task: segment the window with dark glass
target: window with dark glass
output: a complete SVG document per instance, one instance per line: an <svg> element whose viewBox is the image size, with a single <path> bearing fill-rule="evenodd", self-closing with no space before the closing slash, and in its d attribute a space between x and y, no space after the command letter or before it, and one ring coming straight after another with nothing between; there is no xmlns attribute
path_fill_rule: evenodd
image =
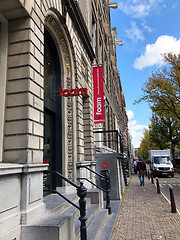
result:
<svg viewBox="0 0 180 240"><path fill-rule="evenodd" d="M62 126L61 105L61 99L58 95L58 91L61 86L61 78L60 63L58 54L56 46L53 39L50 34L46 29L44 37L45 38L44 45L44 154L43 159L45 163L49 163L49 169L57 171L62 172ZM46 178L45 182L46 187L54 188L61 185L58 178L57 180L54 176Z"/></svg>
<svg viewBox="0 0 180 240"><path fill-rule="evenodd" d="M87 63L83 57L82 58L82 62L81 69L82 77L87 83L88 81L88 70Z"/></svg>

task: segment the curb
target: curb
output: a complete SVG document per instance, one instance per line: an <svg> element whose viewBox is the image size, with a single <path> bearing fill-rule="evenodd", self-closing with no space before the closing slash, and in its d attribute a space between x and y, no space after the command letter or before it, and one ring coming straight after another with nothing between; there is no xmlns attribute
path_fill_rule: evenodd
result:
<svg viewBox="0 0 180 240"><path fill-rule="evenodd" d="M160 191L160 193L169 204L171 204L170 200L166 197L166 195ZM180 211L176 208L177 213L180 215ZM154 182L154 186L157 188L156 182L155 184Z"/></svg>

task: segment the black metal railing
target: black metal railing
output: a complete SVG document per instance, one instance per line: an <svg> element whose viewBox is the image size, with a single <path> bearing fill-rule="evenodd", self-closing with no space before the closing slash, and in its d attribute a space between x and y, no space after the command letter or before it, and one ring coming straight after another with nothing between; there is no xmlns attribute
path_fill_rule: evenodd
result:
<svg viewBox="0 0 180 240"><path fill-rule="evenodd" d="M123 153L123 144L122 137L118 130L97 130L99 131L94 131L94 134L103 134L102 139L103 140L95 140L95 143L101 143L105 146L107 146L115 151L119 153Z"/></svg>
<svg viewBox="0 0 180 240"><path fill-rule="evenodd" d="M86 178L77 178L77 180L86 180L87 181L96 187L104 192L105 192L107 191L103 188L94 183L90 180Z"/></svg>
<svg viewBox="0 0 180 240"><path fill-rule="evenodd" d="M105 171L103 176L102 174L101 174L97 172L86 166L78 166L79 168L83 168L81 167L85 168L101 178L102 179L106 180L105 181L105 189L92 182L92 181L86 178L77 178L80 180L86 180L101 190L106 193L106 209L108 209L108 214L111 214L110 198L110 175L109 173Z"/></svg>
<svg viewBox="0 0 180 240"><path fill-rule="evenodd" d="M87 190L84 186L82 182L80 182L80 185L78 185L73 182L60 173L56 171L51 170L47 170L43 172L46 174L55 174L59 177L67 182L71 185L75 187L77 191L77 194L80 199L79 200L79 206L78 206L72 202L72 201L67 198L62 194L54 189L46 189L43 191L47 191L58 194L60 196L76 208L80 211L80 215L79 219L81 223L80 230L81 240L87 240L86 222L87 219L86 214L86 200L85 198L87 194Z"/></svg>

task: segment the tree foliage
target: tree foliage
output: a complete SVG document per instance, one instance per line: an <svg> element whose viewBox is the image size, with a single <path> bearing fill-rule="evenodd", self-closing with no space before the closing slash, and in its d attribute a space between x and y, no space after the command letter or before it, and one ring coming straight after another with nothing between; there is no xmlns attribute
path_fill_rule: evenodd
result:
<svg viewBox="0 0 180 240"><path fill-rule="evenodd" d="M164 149L168 149L170 147L169 140L169 131L168 127L165 123L165 119L162 118L162 117L155 115L154 115L151 120L150 131L149 130L150 136L150 141L154 143L157 147L157 148L162 150Z"/></svg>
<svg viewBox="0 0 180 240"><path fill-rule="evenodd" d="M175 151L180 141L180 121L176 118L169 117L168 115L160 116L155 115L152 119L151 121L150 140L155 143L158 148L161 149L166 149L170 148L172 151L173 159L175 156Z"/></svg>
<svg viewBox="0 0 180 240"><path fill-rule="evenodd" d="M152 76L148 78L144 88L142 89L143 95L136 103L144 101L148 102L155 116L152 118L150 127L148 132L145 133L143 138L138 152L143 154L146 156L149 149L164 149L171 148L174 158L177 146L180 147L180 84L180 54L177 55L170 53L163 55L166 65L158 70L152 73Z"/></svg>
<svg viewBox="0 0 180 240"><path fill-rule="evenodd" d="M152 76L147 79L149 80L145 83L145 87L142 89L143 93L143 94L142 98L135 102L138 102L147 101L150 105L151 110L159 115L169 114L168 115L169 117L173 117L179 119L180 121L180 54L178 55L173 54L169 53L170 54L164 54L164 60L168 65L152 73Z"/></svg>
<svg viewBox="0 0 180 240"><path fill-rule="evenodd" d="M175 151L180 143L180 121L177 119L172 118L165 115L163 116L159 116L155 114L154 115L151 120L151 125L149 126L149 130L144 130L144 134L139 148L137 154L137 156L142 157L146 159L148 156L148 151L154 149L172 149L173 159L175 158Z"/></svg>

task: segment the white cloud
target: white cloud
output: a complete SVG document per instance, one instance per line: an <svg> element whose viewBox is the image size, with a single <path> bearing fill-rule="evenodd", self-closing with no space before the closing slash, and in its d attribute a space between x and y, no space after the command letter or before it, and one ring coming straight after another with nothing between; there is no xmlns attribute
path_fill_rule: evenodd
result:
<svg viewBox="0 0 180 240"><path fill-rule="evenodd" d="M135 18L143 18L149 15L150 15L151 11L155 10L157 11L160 7L160 3L161 3L165 0L126 0L122 1L122 0L119 3L119 9L121 9L125 14L130 15Z"/></svg>
<svg viewBox="0 0 180 240"><path fill-rule="evenodd" d="M145 132L143 130L138 132L132 131L131 132L132 140L132 144L134 147L135 148L139 148L140 146L141 141L143 136L143 132Z"/></svg>
<svg viewBox="0 0 180 240"><path fill-rule="evenodd" d="M163 35L159 37L154 44L150 44L146 45L146 48L144 54L143 54L138 58L135 60L134 65L135 68L141 70L146 67L157 65L157 64L162 65L163 63L163 61L162 54L171 52L175 54L179 54L180 50L180 39L178 40L172 36Z"/></svg>
<svg viewBox="0 0 180 240"><path fill-rule="evenodd" d="M132 110L127 110L127 115L129 120L133 118L134 118L134 114Z"/></svg>
<svg viewBox="0 0 180 240"><path fill-rule="evenodd" d="M132 110L127 110L127 115L129 120L128 125L129 131L131 135L132 139L132 143L135 148L138 148L140 145L141 140L143 136L144 129L148 129L148 126L146 125L141 125L137 124L137 122L134 118L134 114Z"/></svg>
<svg viewBox="0 0 180 240"><path fill-rule="evenodd" d="M144 40L144 37L142 32L138 27L136 24L136 22L131 22L131 26L130 28L125 30L127 37L137 42L139 40Z"/></svg>

